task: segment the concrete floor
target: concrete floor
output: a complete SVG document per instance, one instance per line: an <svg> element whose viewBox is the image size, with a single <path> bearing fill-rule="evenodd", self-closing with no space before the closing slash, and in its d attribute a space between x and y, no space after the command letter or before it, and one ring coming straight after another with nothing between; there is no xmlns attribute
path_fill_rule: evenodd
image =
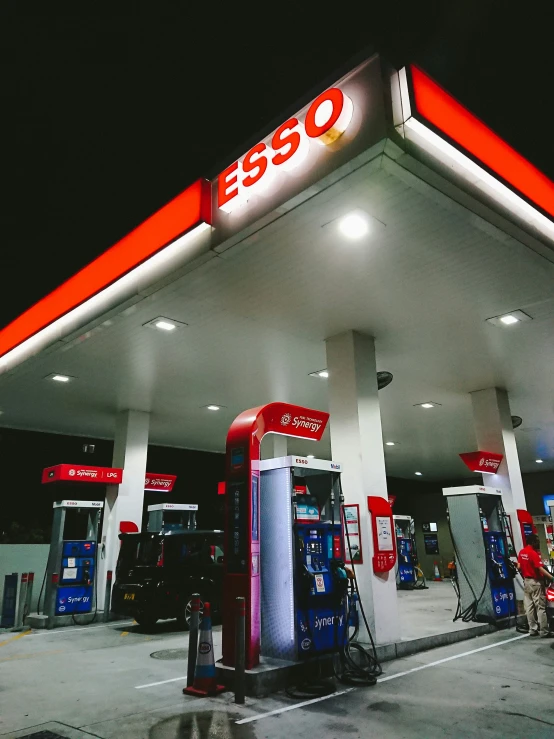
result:
<svg viewBox="0 0 554 739"><path fill-rule="evenodd" d="M457 604L457 600L451 582L446 580L439 582L427 582L428 589L407 591L403 590L398 590L398 602L402 640L413 639L481 626L475 623L453 622Z"/></svg>
<svg viewBox="0 0 554 739"><path fill-rule="evenodd" d="M375 688L360 688L305 706L281 693L266 699L248 699L245 707L234 706L232 694L204 700L183 697L186 636L173 631L173 622L159 624L154 634L142 634L129 622L18 635L3 635L0 645L0 735L14 738L48 730L70 739L97 737L114 739L276 739L315 735L324 738L385 736L389 739L451 737L545 738L554 736L554 652L549 641L522 637L511 629L384 664L384 676ZM153 652L179 649L178 659L155 659L150 656ZM215 655L220 654L220 629L214 633Z"/></svg>

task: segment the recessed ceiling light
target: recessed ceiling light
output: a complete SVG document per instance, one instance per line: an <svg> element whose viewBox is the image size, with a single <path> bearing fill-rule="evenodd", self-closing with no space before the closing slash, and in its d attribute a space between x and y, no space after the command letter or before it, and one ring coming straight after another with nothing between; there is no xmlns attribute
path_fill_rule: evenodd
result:
<svg viewBox="0 0 554 739"><path fill-rule="evenodd" d="M496 326L504 327L531 320L533 318L521 310L515 310L508 313L486 319L490 323Z"/></svg>
<svg viewBox="0 0 554 739"><path fill-rule="evenodd" d="M176 325L174 323L167 321L163 320L159 320L154 324L156 328L166 331L172 331L176 329Z"/></svg>
<svg viewBox="0 0 554 739"><path fill-rule="evenodd" d="M156 329L163 332L170 333L176 330L187 326L187 324L167 317L162 316L158 316L144 324L145 327L155 328Z"/></svg>
<svg viewBox="0 0 554 739"><path fill-rule="evenodd" d="M348 238L354 240L361 238L369 232L369 225L367 220L360 212L353 212L339 219L338 227L341 233Z"/></svg>
<svg viewBox="0 0 554 739"><path fill-rule="evenodd" d="M538 459L536 460L535 460L537 464L542 464L543 462L543 460L542 459Z"/></svg>
<svg viewBox="0 0 554 739"><path fill-rule="evenodd" d="M221 409L221 406L213 404L209 404L211 405L207 405L206 408L211 411L217 411Z"/></svg>
<svg viewBox="0 0 554 739"><path fill-rule="evenodd" d="M309 374L310 376L325 379L329 377L329 373L327 369L323 369L318 371L310 373Z"/></svg>
<svg viewBox="0 0 554 739"><path fill-rule="evenodd" d="M414 408L415 407L420 407L425 409L429 409L437 407L441 405L441 404L435 402L429 401L427 401L427 402L415 404Z"/></svg>
<svg viewBox="0 0 554 739"><path fill-rule="evenodd" d="M74 377L59 373L53 373L49 375L44 379L51 380L60 383L67 383L75 379Z"/></svg>
<svg viewBox="0 0 554 739"><path fill-rule="evenodd" d="M388 446L394 446L395 444L395 442L391 441L389 441L385 443Z"/></svg>
<svg viewBox="0 0 554 739"><path fill-rule="evenodd" d="M417 476L422 476L422 473L418 471L416 471L415 474Z"/></svg>

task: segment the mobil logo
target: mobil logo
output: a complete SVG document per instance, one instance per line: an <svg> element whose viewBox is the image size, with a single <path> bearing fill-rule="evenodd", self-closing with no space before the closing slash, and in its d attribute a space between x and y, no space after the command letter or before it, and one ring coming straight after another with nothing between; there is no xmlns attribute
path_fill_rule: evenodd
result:
<svg viewBox="0 0 554 739"><path fill-rule="evenodd" d="M331 469L335 470L339 470L341 469L341 465L336 463L331 463Z"/></svg>
<svg viewBox="0 0 554 739"><path fill-rule="evenodd" d="M281 175L287 175L299 166L308 164L317 160L317 146L327 147L337 142L351 123L353 112L353 101L337 87L332 87L321 94L310 104L302 121L300 116L290 118L278 127L270 137L251 148L241 160L235 161L218 176L217 203L219 210L229 213L248 202L252 195L265 195L279 186L277 180Z"/></svg>

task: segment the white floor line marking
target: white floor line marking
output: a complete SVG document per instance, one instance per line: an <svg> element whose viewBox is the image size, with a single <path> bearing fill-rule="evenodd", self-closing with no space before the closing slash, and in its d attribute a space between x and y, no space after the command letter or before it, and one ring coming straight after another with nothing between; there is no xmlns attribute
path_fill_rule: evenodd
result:
<svg viewBox="0 0 554 739"><path fill-rule="evenodd" d="M67 635L77 631L92 629L97 629L106 628L112 626L126 626L133 625L134 622L113 622L113 624L100 624L98 625L75 628L70 628L69 630L65 628L60 628L53 630L47 630L38 632L34 632L29 636L51 635L49 636L63 634Z"/></svg>
<svg viewBox="0 0 554 739"><path fill-rule="evenodd" d="M258 714L254 716L236 721L235 724L244 724L258 720L270 716L279 714L316 703L348 693L354 690L356 688L349 688L342 691L338 691L328 695L319 697L294 705L281 708L261 714Z"/></svg>
<svg viewBox="0 0 554 739"><path fill-rule="evenodd" d="M140 689L152 687L181 680L187 680L187 675L182 676L153 683L136 686L135 685L135 689Z"/></svg>
<svg viewBox="0 0 554 739"><path fill-rule="evenodd" d="M442 664L456 659L474 654L483 651L524 638L528 637L528 633L505 640L452 656L413 668L409 670L397 673L389 676L383 677L378 679L378 683L384 682L404 676L424 669Z"/></svg>
<svg viewBox="0 0 554 739"><path fill-rule="evenodd" d="M467 656L528 637L528 633L509 639L445 658L398 673L378 679L378 683L392 680L421 670L448 662L452 660ZM285 707L236 721L235 724L244 724L259 720L273 715L277 715L286 712L351 692L354 688L349 688L343 691L336 692L326 696L320 697L290 706Z"/></svg>

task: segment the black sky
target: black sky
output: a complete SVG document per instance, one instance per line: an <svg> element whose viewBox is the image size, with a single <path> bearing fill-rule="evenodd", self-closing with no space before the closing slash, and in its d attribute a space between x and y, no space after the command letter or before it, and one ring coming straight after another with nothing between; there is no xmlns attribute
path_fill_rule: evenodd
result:
<svg viewBox="0 0 554 739"><path fill-rule="evenodd" d="M554 180L554 155L550 125L553 65L547 4L468 0L458 2L272 3L113 3L105 15L92 3L75 3L69 12L49 5L5 1L0 11L1 178L0 215L0 327L106 249L199 176L210 174L234 149L365 46L375 48L397 66L415 60L485 122Z"/></svg>

